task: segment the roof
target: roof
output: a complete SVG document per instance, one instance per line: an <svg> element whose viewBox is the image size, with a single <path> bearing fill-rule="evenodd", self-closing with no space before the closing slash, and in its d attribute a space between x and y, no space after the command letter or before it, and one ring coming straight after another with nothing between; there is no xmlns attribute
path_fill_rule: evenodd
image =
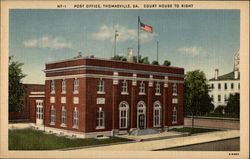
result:
<svg viewBox="0 0 250 159"><path fill-rule="evenodd" d="M231 72L217 77L219 78L216 80L215 79L215 78L210 79L209 81L215 81L229 80L239 80L240 78L240 73L238 79L235 79L234 76L234 72L233 71Z"/></svg>

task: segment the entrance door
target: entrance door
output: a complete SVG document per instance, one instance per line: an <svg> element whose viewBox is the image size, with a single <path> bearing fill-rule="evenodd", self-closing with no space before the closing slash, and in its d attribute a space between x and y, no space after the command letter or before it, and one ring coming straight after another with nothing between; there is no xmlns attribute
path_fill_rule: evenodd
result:
<svg viewBox="0 0 250 159"><path fill-rule="evenodd" d="M144 129L145 127L145 116L146 115L143 114L139 115L139 127L140 129Z"/></svg>
<svg viewBox="0 0 250 159"><path fill-rule="evenodd" d="M39 125L43 125L43 100L36 100L36 124Z"/></svg>

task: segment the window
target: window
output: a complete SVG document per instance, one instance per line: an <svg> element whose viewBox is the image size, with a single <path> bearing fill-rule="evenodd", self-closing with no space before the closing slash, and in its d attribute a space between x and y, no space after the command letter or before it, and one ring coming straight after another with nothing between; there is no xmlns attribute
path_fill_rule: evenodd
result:
<svg viewBox="0 0 250 159"><path fill-rule="evenodd" d="M125 79L122 83L122 92L120 93L124 94L128 94L128 84L126 80Z"/></svg>
<svg viewBox="0 0 250 159"><path fill-rule="evenodd" d="M159 101L156 101L154 104L154 122L153 120L154 124L154 128L155 127L161 126L161 105Z"/></svg>
<svg viewBox="0 0 250 159"><path fill-rule="evenodd" d="M211 88L214 89L214 84L211 84Z"/></svg>
<svg viewBox="0 0 250 159"><path fill-rule="evenodd" d="M222 84L218 83L218 89L221 89L221 85Z"/></svg>
<svg viewBox="0 0 250 159"><path fill-rule="evenodd" d="M156 84L155 91L155 95L160 95L161 94L160 89L160 83L158 81Z"/></svg>
<svg viewBox="0 0 250 159"><path fill-rule="evenodd" d="M54 107L55 106L51 106L51 123L49 124L54 125L55 125L56 117L56 111Z"/></svg>
<svg viewBox="0 0 250 159"><path fill-rule="evenodd" d="M224 84L224 89L227 90L227 83Z"/></svg>
<svg viewBox="0 0 250 159"><path fill-rule="evenodd" d="M218 102L221 102L221 95L218 95Z"/></svg>
<svg viewBox="0 0 250 159"><path fill-rule="evenodd" d="M211 95L211 100L214 101L214 97L215 96Z"/></svg>
<svg viewBox="0 0 250 159"><path fill-rule="evenodd" d="M61 115L61 125L62 127L66 127L67 123L67 111L63 105Z"/></svg>
<svg viewBox="0 0 250 159"><path fill-rule="evenodd" d="M238 85L238 89L240 89L240 82Z"/></svg>
<svg viewBox="0 0 250 159"><path fill-rule="evenodd" d="M101 94L105 93L104 86L104 80L100 79L98 82L98 92L97 93Z"/></svg>
<svg viewBox="0 0 250 159"><path fill-rule="evenodd" d="M139 95L144 95L145 93L145 85L142 80L139 87Z"/></svg>
<svg viewBox="0 0 250 159"><path fill-rule="evenodd" d="M79 93L79 80L75 79L74 82L74 93Z"/></svg>
<svg viewBox="0 0 250 159"><path fill-rule="evenodd" d="M42 121L43 117L43 102L41 101L36 101L36 106L37 104L36 111L36 117L37 119L41 119Z"/></svg>
<svg viewBox="0 0 250 159"><path fill-rule="evenodd" d="M173 95L177 95L177 85L175 84L173 84Z"/></svg>
<svg viewBox="0 0 250 159"><path fill-rule="evenodd" d="M62 80L62 93L66 93L66 80Z"/></svg>
<svg viewBox="0 0 250 159"><path fill-rule="evenodd" d="M99 107L99 109L96 114L96 129L104 129L104 110L103 112L101 107Z"/></svg>
<svg viewBox="0 0 250 159"><path fill-rule="evenodd" d="M224 97L224 101L227 101L227 95L225 93Z"/></svg>
<svg viewBox="0 0 250 159"><path fill-rule="evenodd" d="M79 112L75 106L73 113L73 128L78 128L79 122Z"/></svg>
<svg viewBox="0 0 250 159"><path fill-rule="evenodd" d="M231 89L234 89L234 85L235 84L231 83Z"/></svg>
<svg viewBox="0 0 250 159"><path fill-rule="evenodd" d="M177 123L177 112L176 107L174 107L173 112L173 121L171 122L176 123Z"/></svg>
<svg viewBox="0 0 250 159"><path fill-rule="evenodd" d="M51 93L55 93L55 81L53 79L51 82Z"/></svg>
<svg viewBox="0 0 250 159"><path fill-rule="evenodd" d="M119 122L120 128L127 128L128 126L128 114L129 106L127 102L124 101L119 104L119 109L120 123Z"/></svg>
<svg viewBox="0 0 250 159"><path fill-rule="evenodd" d="M172 101L173 104L178 104L178 98L173 98Z"/></svg>

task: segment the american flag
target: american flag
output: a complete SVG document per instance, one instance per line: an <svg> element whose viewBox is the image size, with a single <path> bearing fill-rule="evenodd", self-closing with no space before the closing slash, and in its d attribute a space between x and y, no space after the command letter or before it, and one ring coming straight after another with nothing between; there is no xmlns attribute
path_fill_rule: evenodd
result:
<svg viewBox="0 0 250 159"><path fill-rule="evenodd" d="M144 24L140 22L140 28L145 31L151 33L153 33L153 28L151 26L147 25Z"/></svg>

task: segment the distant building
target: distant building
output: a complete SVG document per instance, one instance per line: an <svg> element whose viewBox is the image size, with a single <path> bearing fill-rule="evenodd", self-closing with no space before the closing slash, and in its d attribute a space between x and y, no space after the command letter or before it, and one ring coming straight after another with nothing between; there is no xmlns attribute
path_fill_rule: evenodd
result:
<svg viewBox="0 0 250 159"><path fill-rule="evenodd" d="M171 128L183 126L184 120L184 85L184 69L182 68L133 63L131 62L116 61L93 58L78 58L74 59L46 64L45 72L46 74L46 80L45 103L37 103L37 108L36 121L34 126L48 132L83 138L95 137L101 135L110 136L116 134L120 134L132 132L133 130L151 128L149 129L167 130Z"/></svg>
<svg viewBox="0 0 250 159"><path fill-rule="evenodd" d="M234 57L234 64L233 71L229 73L219 76L219 71L217 68L215 71L215 77L209 80L209 84L211 91L212 92L209 92L210 97L213 99L213 103L215 107L215 108L219 106L226 106L227 104L228 99L231 93L232 94L239 93L240 91L240 58L239 53L241 52L237 52Z"/></svg>
<svg viewBox="0 0 250 159"><path fill-rule="evenodd" d="M36 112L35 114L36 108L35 100L40 100L45 98L45 85L39 84L24 84L24 90L25 88L24 97L24 104L22 110L19 112L10 112L9 115L9 120L12 121L24 121L35 122L35 118Z"/></svg>

